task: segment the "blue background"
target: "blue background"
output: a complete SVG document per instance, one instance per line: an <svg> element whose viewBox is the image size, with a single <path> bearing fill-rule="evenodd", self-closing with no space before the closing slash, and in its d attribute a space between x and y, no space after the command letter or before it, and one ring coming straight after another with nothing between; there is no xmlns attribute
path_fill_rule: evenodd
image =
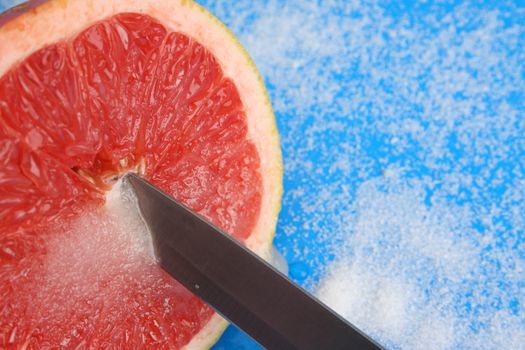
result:
<svg viewBox="0 0 525 350"><path fill-rule="evenodd" d="M449 1L254 1L200 1L218 17L239 37L261 71L274 106L284 158L284 197L275 243L289 263L291 278L315 292L331 261L342 254L340 246L352 245L352 227L363 191L391 194L401 187L411 189L422 195L420 206L431 212L437 208L453 208L459 215L460 227L453 230L452 245L459 244L457 236L467 237L473 242L468 253L479 261L473 277L452 285L454 316L466 325L474 338L501 309L511 318L518 318L513 330L524 335L525 272L522 268L525 260L525 6L523 2L485 1L471 2ZM213 349L258 349L257 345L232 326ZM406 344L371 326L365 329L390 347L403 348ZM424 283L450 285L440 279L452 276L430 270ZM0 0L0 11L15 2ZM472 348L460 340L456 347ZM473 297L479 291L485 298ZM415 284L423 290L429 286ZM487 348L497 347L489 342Z"/></svg>
<svg viewBox="0 0 525 350"><path fill-rule="evenodd" d="M404 186L423 194L422 205L429 213L444 207L463 213L451 234L468 237L474 241L466 253L475 256L478 266L472 270L474 277L456 283L446 282L454 273L443 274L436 270L414 275L424 282L414 282L417 289L427 292L431 285L451 286L452 304L443 308L468 329L450 334L457 339L450 348L497 348L502 344L490 337L482 344L473 345L468 338L476 338L481 330L495 325L513 332L510 348L523 349L525 288L525 272L520 268L525 258L524 230L525 106L525 3L492 1L467 2L457 1L199 1L237 34L262 72L272 99L280 132L285 165L283 206L277 229L276 245L285 255L290 265L290 277L314 292L328 262L344 253L338 245L353 244L348 228L355 220L346 221L354 214L359 191L366 191L376 179L371 191L391 193ZM231 326L215 349L252 349L258 347ZM390 348L416 347L372 325L363 324L364 329ZM410 253L400 250L397 260L407 270L412 262L419 269L426 269L425 257L409 258ZM494 317L503 309L518 320L512 327L507 320ZM386 174L394 174L395 180L383 180ZM440 299L430 292L430 300ZM460 245L454 236L453 245Z"/></svg>

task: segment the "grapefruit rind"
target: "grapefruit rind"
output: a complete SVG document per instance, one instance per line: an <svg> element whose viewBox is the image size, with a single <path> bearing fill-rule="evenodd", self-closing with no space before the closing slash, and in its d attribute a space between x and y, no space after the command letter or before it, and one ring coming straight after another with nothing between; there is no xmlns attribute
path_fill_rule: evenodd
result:
<svg viewBox="0 0 525 350"><path fill-rule="evenodd" d="M0 27L0 76L4 75L11 67L42 47L63 40L67 40L87 27L96 22L121 12L132 12L146 14L156 19L169 30L183 33L200 43L214 55L223 70L225 76L229 78L235 83L245 110L248 128L248 139L256 146L260 159L260 169L263 186L260 215L254 228L246 243L248 247L264 258L268 258L279 212L282 193L282 161L277 128L268 95L261 77L253 61L232 32L207 10L192 1L178 0L50 0L36 7L28 7L27 11L11 19ZM227 325L226 321L216 313L184 349L197 349L208 348L216 342Z"/></svg>

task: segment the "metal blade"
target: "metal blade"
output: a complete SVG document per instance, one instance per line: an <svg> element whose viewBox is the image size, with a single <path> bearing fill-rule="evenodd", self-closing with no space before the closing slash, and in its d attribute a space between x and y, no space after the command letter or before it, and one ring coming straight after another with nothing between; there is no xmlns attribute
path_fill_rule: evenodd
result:
<svg viewBox="0 0 525 350"><path fill-rule="evenodd" d="M137 195L140 211L151 232L156 256L161 266L179 282L262 345L269 349L381 349L373 341L302 289L293 283L267 263L228 235L164 193L140 177L131 174L126 177Z"/></svg>

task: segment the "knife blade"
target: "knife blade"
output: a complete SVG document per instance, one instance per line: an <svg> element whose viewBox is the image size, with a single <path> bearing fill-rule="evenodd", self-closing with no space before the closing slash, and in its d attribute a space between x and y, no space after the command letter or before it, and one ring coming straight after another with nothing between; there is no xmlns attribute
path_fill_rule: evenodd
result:
<svg viewBox="0 0 525 350"><path fill-rule="evenodd" d="M142 178L134 174L130 174L125 177L137 197L138 207L142 217L150 231L156 257L159 265L180 283L208 304L226 319L233 323L264 347L270 349L381 349L381 347L355 327L290 280L262 259L220 229Z"/></svg>

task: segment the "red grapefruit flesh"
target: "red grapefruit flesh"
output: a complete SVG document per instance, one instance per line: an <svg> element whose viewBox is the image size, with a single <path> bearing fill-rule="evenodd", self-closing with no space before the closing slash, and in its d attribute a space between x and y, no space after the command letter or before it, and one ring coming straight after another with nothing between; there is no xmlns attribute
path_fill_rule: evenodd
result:
<svg viewBox="0 0 525 350"><path fill-rule="evenodd" d="M130 250L128 237L112 226L115 219L100 207L113 179L126 171L138 171L151 181L258 252L265 253L270 245L279 204L281 172L277 135L263 86L249 59L229 32L201 8L191 3L166 1L93 1L48 2L6 23L0 29L0 58L0 86L0 347L17 348L134 348L153 347L157 348L206 347L213 343L224 327L224 322L213 311L158 268L147 253ZM53 20L65 18L53 32L53 41L38 39ZM178 10L172 19L166 17L166 10ZM80 14L77 20L68 18Z"/></svg>

